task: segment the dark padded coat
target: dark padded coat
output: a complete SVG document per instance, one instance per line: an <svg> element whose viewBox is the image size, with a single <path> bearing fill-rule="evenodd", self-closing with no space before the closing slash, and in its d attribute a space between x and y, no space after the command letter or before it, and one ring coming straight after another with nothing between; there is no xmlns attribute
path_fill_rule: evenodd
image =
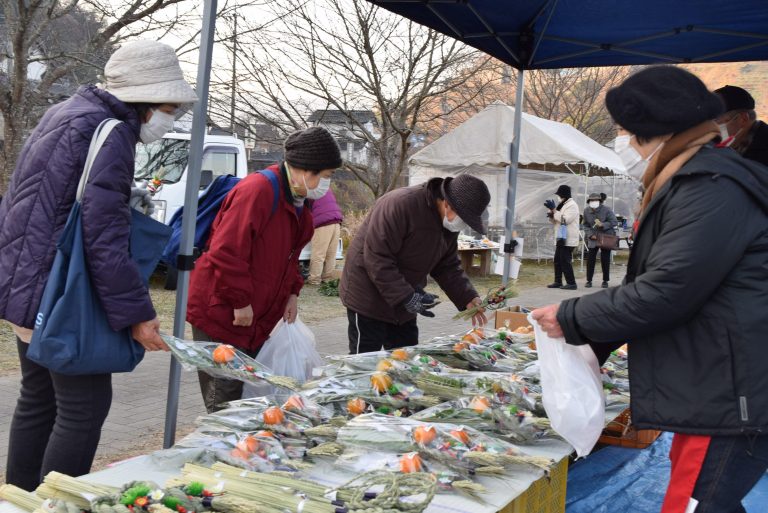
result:
<svg viewBox="0 0 768 513"><path fill-rule="evenodd" d="M135 149L141 127L136 111L107 92L87 85L64 102L49 109L24 145L13 174L8 192L0 205L0 317L22 327L32 329L56 250L56 244L71 210L93 133L103 119L114 118L124 121L111 132L94 164L82 200L82 221L85 250L91 278L113 329L118 330L156 317L149 294L129 253L130 219L129 197L133 182Z"/></svg>
<svg viewBox="0 0 768 513"><path fill-rule="evenodd" d="M590 343L601 358L618 343L629 342L632 420L639 429L657 429L688 434L725 435L768 431L768 174L762 166L739 156L734 150L703 147L654 197L640 221L624 285L562 303L557 316L569 344Z"/></svg>

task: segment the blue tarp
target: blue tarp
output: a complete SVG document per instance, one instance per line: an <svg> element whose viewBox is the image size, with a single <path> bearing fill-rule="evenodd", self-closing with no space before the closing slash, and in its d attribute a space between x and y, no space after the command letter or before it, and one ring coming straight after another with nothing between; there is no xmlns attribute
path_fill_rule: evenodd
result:
<svg viewBox="0 0 768 513"><path fill-rule="evenodd" d="M696 62L718 62L768 60L768 2L764 0L642 0L368 0L373 3L469 44L519 69L532 69Z"/></svg>
<svg viewBox="0 0 768 513"><path fill-rule="evenodd" d="M607 447L573 464L569 470L567 489L566 513L613 513L617 512L638 513L656 513L660 511L669 478L670 466L668 456L672 438L672 433L664 433L656 442L646 449L641 450L616 447ZM768 507L768 473L757 484L743 502L748 513L765 513Z"/></svg>

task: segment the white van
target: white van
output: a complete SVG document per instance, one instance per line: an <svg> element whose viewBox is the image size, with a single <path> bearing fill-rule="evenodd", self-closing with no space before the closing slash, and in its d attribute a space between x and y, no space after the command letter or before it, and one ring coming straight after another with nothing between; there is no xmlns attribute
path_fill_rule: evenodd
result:
<svg viewBox="0 0 768 513"><path fill-rule="evenodd" d="M168 133L161 139L149 144L139 144L137 148L135 174L135 181L158 179L164 183L152 198L156 208L152 217L167 224L175 212L184 205L190 144L190 133ZM201 171L201 192L203 192L217 176L231 175L243 178L247 175L247 156L243 141L235 137L219 135L206 135Z"/></svg>
<svg viewBox="0 0 768 513"><path fill-rule="evenodd" d="M153 195L154 211L152 217L163 223L169 223L175 212L184 205L191 134L187 133L173 133L166 134L162 139L149 144L137 144L135 177L136 182L149 181L157 179L162 181L162 187ZM246 149L242 140L232 136L220 135L206 135L201 170L200 194L204 193L206 189L217 176L231 175L243 178L248 174ZM311 255L311 243L303 248L299 258L306 273ZM176 277L175 269L169 267L166 288L175 289ZM343 260L343 243L339 238L337 247L336 260Z"/></svg>

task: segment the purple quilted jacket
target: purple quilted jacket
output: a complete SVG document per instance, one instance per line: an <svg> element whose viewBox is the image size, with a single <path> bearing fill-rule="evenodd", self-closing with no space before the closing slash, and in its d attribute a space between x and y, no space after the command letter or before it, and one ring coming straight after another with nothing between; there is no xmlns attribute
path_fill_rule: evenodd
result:
<svg viewBox="0 0 768 513"><path fill-rule="evenodd" d="M314 201L312 205L312 211L314 228L318 228L324 226L332 224L340 224L343 220L342 212L337 202L333 192L330 188L325 195L319 199Z"/></svg>
<svg viewBox="0 0 768 513"><path fill-rule="evenodd" d="M113 329L118 330L156 317L150 297L129 254L130 211L129 200L133 178L135 151L140 125L136 111L110 94L93 86L85 86L69 99L49 109L24 145L11 180L9 190L0 203L0 318L22 327L32 328L56 251L56 244L72 207L92 136L98 125L108 117L124 121L111 132L94 163L82 201L82 222L86 256L92 281Z"/></svg>

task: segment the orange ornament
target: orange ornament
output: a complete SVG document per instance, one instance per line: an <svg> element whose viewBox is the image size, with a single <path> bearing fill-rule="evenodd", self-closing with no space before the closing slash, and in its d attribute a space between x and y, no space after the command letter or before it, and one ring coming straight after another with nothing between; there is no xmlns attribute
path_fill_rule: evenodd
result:
<svg viewBox="0 0 768 513"><path fill-rule="evenodd" d="M347 408L348 412L352 415L359 415L363 413L366 409L367 405L363 399L359 398L355 398L349 400L347 404Z"/></svg>
<svg viewBox="0 0 768 513"><path fill-rule="evenodd" d="M418 453L414 452L403 455L400 461L400 466L401 472L406 473L418 472L422 470L423 466L422 461Z"/></svg>
<svg viewBox="0 0 768 513"><path fill-rule="evenodd" d="M469 436L463 427L458 429L450 431L450 435L458 441L459 441L465 445L469 445L470 441Z"/></svg>
<svg viewBox="0 0 768 513"><path fill-rule="evenodd" d="M258 449L259 445L258 440L252 436L247 436L236 444L236 448L246 453L254 453Z"/></svg>
<svg viewBox="0 0 768 513"><path fill-rule="evenodd" d="M409 355L407 351L404 349L395 349L392 353L391 355L393 359L401 361L406 361L409 359Z"/></svg>
<svg viewBox="0 0 768 513"><path fill-rule="evenodd" d="M212 356L215 363L221 364L225 364L231 362L235 357L236 352L234 348L230 345L225 344L221 344L213 350Z"/></svg>
<svg viewBox="0 0 768 513"><path fill-rule="evenodd" d="M247 461L250 459L250 454L247 452L237 447L230 452L230 454L233 458L242 460Z"/></svg>
<svg viewBox="0 0 768 513"><path fill-rule="evenodd" d="M280 408L276 407L270 407L264 411L263 418L265 424L271 425L282 424L285 418L283 412Z"/></svg>
<svg viewBox="0 0 768 513"><path fill-rule="evenodd" d="M491 406L490 400L486 397L482 396L474 396L470 402L469 407L479 414L486 412Z"/></svg>
<svg viewBox="0 0 768 513"><path fill-rule="evenodd" d="M275 435L270 431L259 431L253 436L264 438L275 438Z"/></svg>
<svg viewBox="0 0 768 513"><path fill-rule="evenodd" d="M379 361L377 365L376 370L379 371L384 372L389 370L392 369L393 365L391 361L386 359L382 359L384 360Z"/></svg>
<svg viewBox="0 0 768 513"><path fill-rule="evenodd" d="M288 410L303 410L305 407L303 400L300 396L296 395L291 395L283 406L283 409Z"/></svg>
<svg viewBox="0 0 768 513"><path fill-rule="evenodd" d="M413 438L417 443L425 445L430 443L435 440L436 436L436 429L432 426L419 426L414 429L413 434Z"/></svg>
<svg viewBox="0 0 768 513"><path fill-rule="evenodd" d="M477 328L473 329L471 333L475 335L478 339L482 339L485 338L485 334L484 329L479 327L480 328Z"/></svg>
<svg viewBox="0 0 768 513"><path fill-rule="evenodd" d="M477 344L478 342L477 338L471 333L467 333L469 334L464 335L461 340L464 343L473 344Z"/></svg>
<svg viewBox="0 0 768 513"><path fill-rule="evenodd" d="M455 344L453 348L454 352L460 352L464 350L469 349L470 345L466 342L460 342Z"/></svg>
<svg viewBox="0 0 768 513"><path fill-rule="evenodd" d="M375 372L371 377L371 383L373 388L379 393L386 393L388 389L392 386L393 382L391 377L387 374L382 372Z"/></svg>

